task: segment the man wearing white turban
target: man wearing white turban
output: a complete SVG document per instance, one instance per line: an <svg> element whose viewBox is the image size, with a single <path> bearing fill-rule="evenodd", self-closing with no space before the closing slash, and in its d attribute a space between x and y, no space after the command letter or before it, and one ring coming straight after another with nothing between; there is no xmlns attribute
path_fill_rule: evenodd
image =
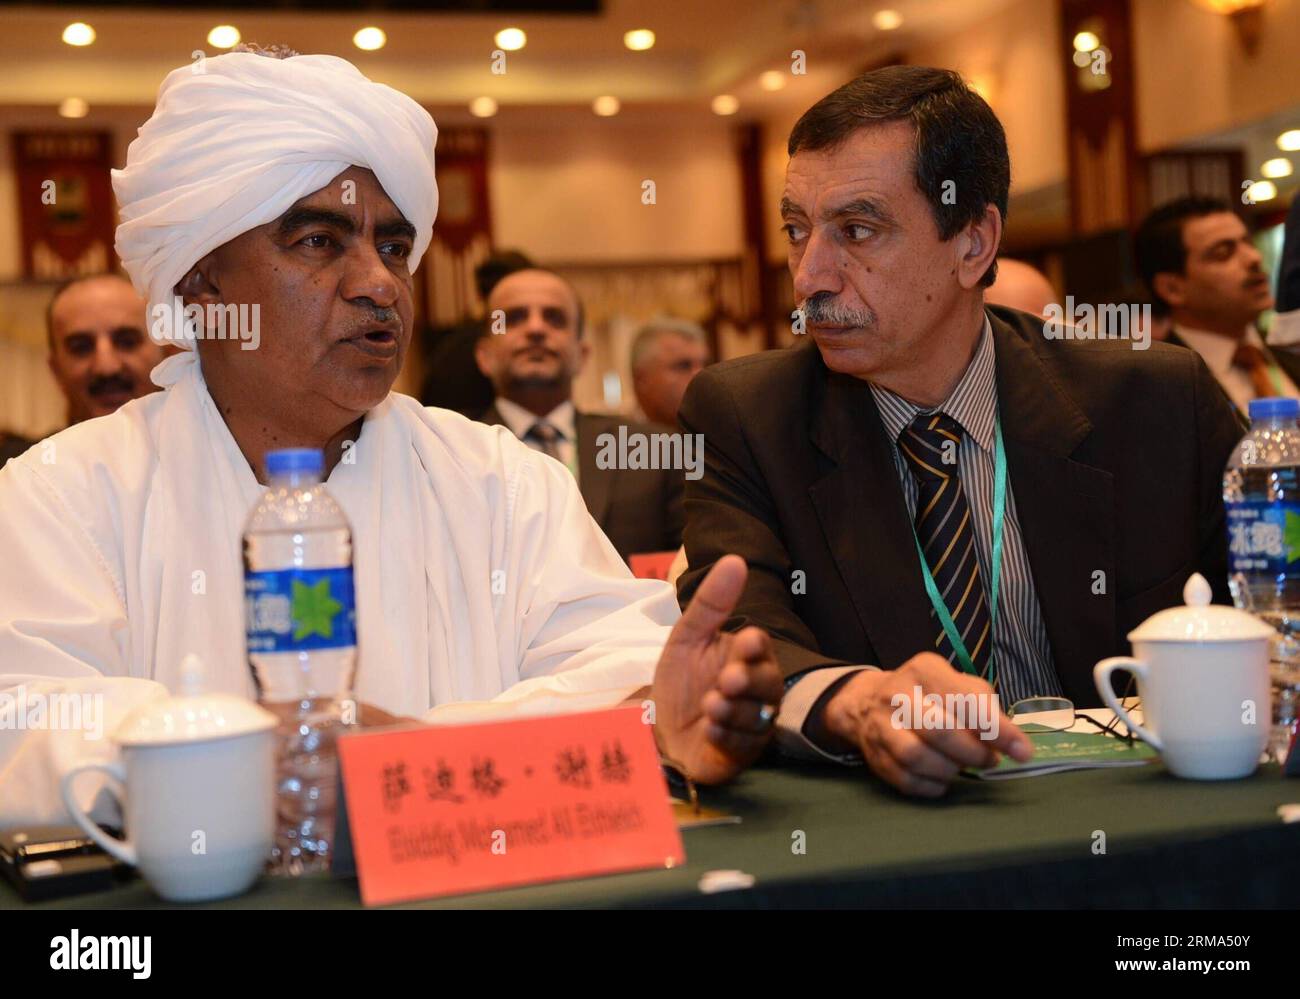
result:
<svg viewBox="0 0 1300 999"><path fill-rule="evenodd" d="M185 653L199 652L215 689L249 695L253 689L245 654L240 539L247 514L261 494L266 451L291 445L322 448L328 485L352 526L359 658L355 693L365 717L416 716L432 721L610 706L650 685L660 749L702 781L725 780L754 759L765 746L782 683L764 632L719 633L744 584L744 562L725 559L680 619L672 589L660 582L635 580L592 521L568 471L499 428L490 428L390 392L409 344L413 313L412 273L430 241L436 206L433 121L412 99L367 79L341 58L236 52L171 72L113 184L122 210L116 249L161 328L189 349L161 363L152 376L165 390L57 435L0 471L0 824L59 821L58 776L76 761L112 753L104 737L130 708L175 687ZM78 698L90 715L75 732L16 708ZM260 328L258 337L224 335L212 318L230 313ZM99 788L88 778L80 795L89 805Z"/></svg>

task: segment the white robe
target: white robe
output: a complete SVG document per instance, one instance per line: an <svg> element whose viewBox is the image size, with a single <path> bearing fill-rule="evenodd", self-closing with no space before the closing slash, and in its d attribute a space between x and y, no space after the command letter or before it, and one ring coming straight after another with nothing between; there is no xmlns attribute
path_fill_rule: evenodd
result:
<svg viewBox="0 0 1300 999"><path fill-rule="evenodd" d="M204 659L212 689L253 696L244 640L241 539L245 519L262 490L206 390L193 352L164 361L154 376L168 388L50 438L0 470L0 825L64 821L57 778L77 761L114 756L110 733L132 707L175 686L183 656L194 650ZM509 433L392 393L366 417L358 440L326 482L352 525L359 656L355 697L393 713L439 721L606 707L652 681L655 662L678 612L671 586L633 578L591 518L570 474L558 463L528 448ZM17 705L53 693L98 695L86 707L102 710L103 738L82 730L25 727ZM88 807L103 786L95 775L82 776L77 798ZM113 818L108 798L98 798L96 815Z"/></svg>

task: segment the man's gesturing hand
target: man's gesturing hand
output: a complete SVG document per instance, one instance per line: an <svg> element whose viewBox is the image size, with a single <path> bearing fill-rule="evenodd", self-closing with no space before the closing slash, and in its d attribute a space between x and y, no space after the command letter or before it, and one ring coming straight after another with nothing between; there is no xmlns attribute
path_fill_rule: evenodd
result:
<svg viewBox="0 0 1300 999"><path fill-rule="evenodd" d="M731 779L757 758L771 737L773 716L785 688L767 634L754 626L732 634L720 632L743 591L748 569L740 556L726 555L712 567L670 635L658 662L651 694L655 708L656 737L663 755L686 768L689 778L699 783L718 783Z"/></svg>
<svg viewBox="0 0 1300 999"><path fill-rule="evenodd" d="M1033 755L1030 741L1001 710L992 687L984 680L956 670L944 658L929 652L918 654L893 671L865 670L853 676L828 702L821 722L825 730L859 750L868 766L881 778L905 793L936 798L944 794L953 778L965 767L981 768L996 765L999 750L1022 762ZM915 697L917 687L925 694L938 694L946 707L942 727L932 728L922 724L925 701ZM949 695L964 697L961 710L955 717ZM980 719L988 723L984 733L995 738L980 739ZM898 724L901 718L911 724Z"/></svg>

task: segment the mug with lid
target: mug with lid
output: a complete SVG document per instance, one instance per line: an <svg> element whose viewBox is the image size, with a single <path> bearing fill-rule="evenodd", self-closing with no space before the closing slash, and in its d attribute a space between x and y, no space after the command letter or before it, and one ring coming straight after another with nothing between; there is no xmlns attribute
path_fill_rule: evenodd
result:
<svg viewBox="0 0 1300 999"><path fill-rule="evenodd" d="M1184 605L1159 611L1128 634L1135 656L1107 658L1094 667L1094 679L1102 699L1136 734L1159 752L1167 768L1178 777L1206 780L1241 778L1253 773L1269 739L1271 724L1269 648L1276 631L1267 624L1237 608L1210 604L1211 588L1202 575L1193 573L1184 588ZM1115 670L1126 670L1137 676L1144 726L1136 723L1115 696L1110 677Z"/></svg>
<svg viewBox="0 0 1300 999"><path fill-rule="evenodd" d="M275 717L251 701L229 695L204 693L204 671L199 658L191 654L183 661L178 695L145 703L127 715L111 737L120 750L120 762L82 764L62 777L62 799L75 822L106 851L135 867L162 898L174 901L200 901L240 894L254 882L268 859L274 836ZM119 785L127 839L110 837L80 808L73 790L77 777L90 770L102 771Z"/></svg>

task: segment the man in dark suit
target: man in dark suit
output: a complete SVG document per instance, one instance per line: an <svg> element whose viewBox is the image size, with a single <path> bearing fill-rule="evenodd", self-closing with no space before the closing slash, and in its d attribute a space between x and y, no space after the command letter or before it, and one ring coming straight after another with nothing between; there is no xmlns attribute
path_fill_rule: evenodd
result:
<svg viewBox="0 0 1300 999"><path fill-rule="evenodd" d="M575 290L556 273L539 269L528 269L509 274L494 287L488 299L488 316L475 350L479 368L492 381L498 397L480 418L483 422L505 425L528 445L563 462L575 476L590 513L625 561L631 554L675 550L681 544L683 467L644 467L646 453L627 462L619 451L622 442L644 440L649 451L673 430L611 416L577 411L572 401L572 384L590 350L582 334L583 312Z"/></svg>
<svg viewBox="0 0 1300 999"><path fill-rule="evenodd" d="M1275 347L1293 350L1300 347L1300 195L1293 199L1284 227L1284 242L1279 268L1276 308L1277 315L1270 331L1270 341Z"/></svg>
<svg viewBox="0 0 1300 999"><path fill-rule="evenodd" d="M1171 328L1164 342L1196 350L1239 412L1246 414L1250 400L1261 396L1300 396L1300 356L1267 347L1254 326L1260 315L1274 304L1267 276L1261 266L1262 257L1251 241L1245 224L1226 202L1212 197L1183 197L1157 207L1139 224L1134 241L1136 263L1153 297L1153 313L1170 318Z"/></svg>
<svg viewBox="0 0 1300 999"><path fill-rule="evenodd" d="M1177 603L1189 574L1201 571L1226 600L1227 557L1220 476L1240 432L1231 410L1196 354L1156 344L1137 352L1131 340L1082 341L1046 337L1041 318L983 303L993 278L1010 180L1004 131L988 105L952 72L900 65L870 72L814 105L793 128L783 207L799 322L812 342L716 365L696 376L680 411L682 426L705 435L705 474L686 488L688 570L678 584L684 601L725 551L745 556L751 574L729 626L762 625L772 637L788 685L777 736L788 750L850 762L860 755L877 775L909 794L941 795L962 767L992 765L999 749L1024 760L1031 746L1000 709L1036 695L1066 696L1081 706L1099 703L1090 673L1096 660L1126 651L1125 633L1153 612ZM932 693L944 708L939 725L908 722L918 716ZM980 720L951 712L963 703L980 705Z"/></svg>

